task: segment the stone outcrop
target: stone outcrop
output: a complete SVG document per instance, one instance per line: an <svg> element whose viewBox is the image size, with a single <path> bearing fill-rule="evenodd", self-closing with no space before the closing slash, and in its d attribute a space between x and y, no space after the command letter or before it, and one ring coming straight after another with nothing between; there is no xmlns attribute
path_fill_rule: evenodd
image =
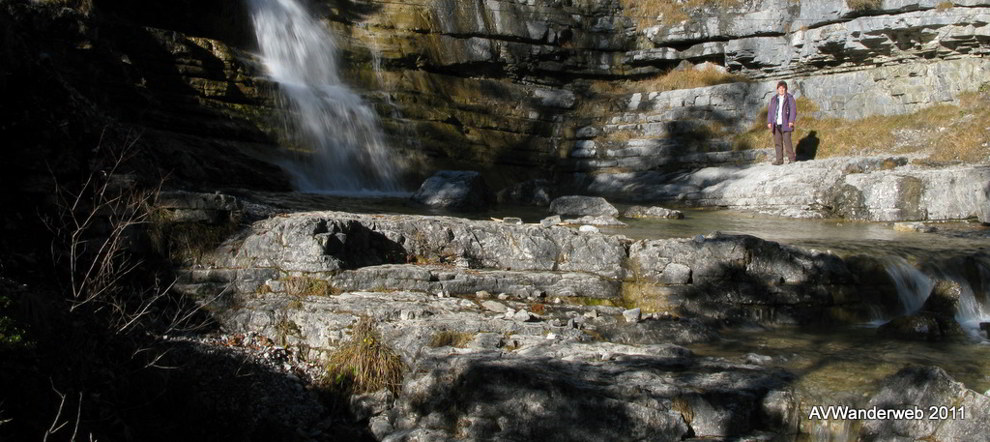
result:
<svg viewBox="0 0 990 442"><path fill-rule="evenodd" d="M836 158L778 166L766 164L737 166L713 166L686 172L651 172L590 175L580 186L588 192L612 198L642 201L665 201L690 206L744 209L791 217L814 218L831 216L872 221L914 221L962 219L979 217L990 203L984 188L990 180L990 170L985 166L956 166L944 169L930 169L909 164L908 158L874 157L870 158Z"/></svg>
<svg viewBox="0 0 990 442"><path fill-rule="evenodd" d="M413 196L413 200L428 206L438 208L445 208L457 210L480 210L486 208L491 200L490 192L483 178L478 172L468 171L439 171L424 182Z"/></svg>
<svg viewBox="0 0 990 442"><path fill-rule="evenodd" d="M685 217L681 211L668 209L661 207L655 207L633 206L625 211L622 216L626 218L650 218L673 219L681 219Z"/></svg>
<svg viewBox="0 0 990 442"><path fill-rule="evenodd" d="M716 163L744 163L765 158L761 153L733 154L724 139L716 137L694 147L688 139L702 126L717 123L736 131L749 126L758 116L779 78L790 79L792 91L817 103L819 117L856 118L912 112L934 104L945 103L989 80L985 18L990 4L979 1L886 1L869 10L853 9L843 0L797 3L786 0L741 1L737 4L686 11L687 20L673 23L643 18L616 1L550 2L417 2L377 2L356 29L351 21L357 15L340 10L331 19L354 36L349 53L360 61L371 59L367 47L378 48L385 82L367 85L369 89L384 89L404 116L394 124L409 126L428 141L430 155L464 162L501 164L500 173L486 168L487 175L528 175L532 178L550 166L560 180L576 172L678 170ZM684 62L715 64L750 81L678 91L632 91L616 94L587 92L589 83L602 79L635 79L658 75ZM611 147L610 134L621 132L634 139ZM478 95L483 90L498 90L501 97ZM535 167L528 172L515 168L524 162ZM471 146L457 152L443 145Z"/></svg>
<svg viewBox="0 0 990 442"><path fill-rule="evenodd" d="M599 216L614 217L618 215L619 211L602 197L576 196L562 196L552 201L549 208L550 213L563 216Z"/></svg>
<svg viewBox="0 0 990 442"><path fill-rule="evenodd" d="M261 221L201 259L197 267L183 271L177 288L207 301L219 295L221 304L238 305L260 294L303 297L328 296L357 291L384 292L413 290L432 295L472 297L476 294L534 304L608 304L642 308L644 314L661 313L722 323L749 322L773 324L818 322L832 318L862 317L868 303L883 304L887 294L857 280L847 263L833 255L809 252L746 236L716 234L689 239L631 241L622 237L582 232L566 227L548 227L440 217L393 215L359 215L331 212L294 214Z"/></svg>

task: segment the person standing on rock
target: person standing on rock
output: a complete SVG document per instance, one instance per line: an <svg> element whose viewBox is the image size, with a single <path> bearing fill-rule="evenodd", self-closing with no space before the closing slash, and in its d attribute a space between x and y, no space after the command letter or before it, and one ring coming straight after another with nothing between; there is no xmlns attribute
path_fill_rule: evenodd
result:
<svg viewBox="0 0 990 442"><path fill-rule="evenodd" d="M792 133L794 129L797 115L796 99L788 93L787 82L782 81L777 84L777 94L771 98L768 106L767 125L773 136L775 148L775 161L771 164L776 165L783 164L783 154L785 150L790 163L796 162L796 155L792 143Z"/></svg>

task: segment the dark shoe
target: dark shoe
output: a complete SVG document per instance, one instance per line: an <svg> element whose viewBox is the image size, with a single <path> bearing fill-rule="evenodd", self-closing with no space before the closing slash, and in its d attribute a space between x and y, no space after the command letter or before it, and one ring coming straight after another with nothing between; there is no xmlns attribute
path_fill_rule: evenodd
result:
<svg viewBox="0 0 990 442"><path fill-rule="evenodd" d="M771 164L775 166L783 164L781 161L775 161L771 163Z"/></svg>

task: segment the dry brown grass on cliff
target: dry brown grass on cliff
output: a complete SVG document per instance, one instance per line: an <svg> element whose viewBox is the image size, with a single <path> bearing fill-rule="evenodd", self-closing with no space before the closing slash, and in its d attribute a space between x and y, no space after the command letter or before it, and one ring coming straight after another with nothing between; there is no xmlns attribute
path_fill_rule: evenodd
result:
<svg viewBox="0 0 990 442"><path fill-rule="evenodd" d="M926 154L929 161L940 163L962 162L969 163L990 163L990 114L984 111L990 104L990 93L964 93L955 104L936 105L911 114L890 116L873 116L857 120L800 118L793 138L795 145L814 150L814 158L856 155L898 154L920 153ZM734 140L737 149L772 147L772 141L765 125L766 115L764 111L748 132L738 135ZM807 115L815 111L814 102L803 98L798 100L798 115Z"/></svg>
<svg viewBox="0 0 990 442"><path fill-rule="evenodd" d="M743 81L747 81L745 77L722 71L710 66L699 69L684 69L672 70L660 75L641 80L597 81L591 84L590 92L597 94L610 95L622 95L635 93L660 92L682 89L688 89Z"/></svg>
<svg viewBox="0 0 990 442"><path fill-rule="evenodd" d="M849 7L854 10L863 11L874 10L882 8L882 0L847 0L846 2Z"/></svg>
<svg viewBox="0 0 990 442"><path fill-rule="evenodd" d="M703 8L726 8L740 5L741 0L685 0L681 1L671 0L620 0L625 16L632 18L639 26L646 27L661 24L673 24L690 19L690 13Z"/></svg>

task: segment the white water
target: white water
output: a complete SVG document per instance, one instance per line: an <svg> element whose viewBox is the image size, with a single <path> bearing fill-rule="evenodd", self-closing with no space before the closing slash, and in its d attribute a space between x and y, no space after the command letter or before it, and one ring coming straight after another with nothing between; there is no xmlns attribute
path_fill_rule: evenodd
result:
<svg viewBox="0 0 990 442"><path fill-rule="evenodd" d="M248 0L254 27L262 58L269 75L279 86L288 140L294 151L294 157L282 165L293 175L297 189L306 192L361 193L378 192L393 193L399 190L396 180L398 169L384 142L384 136L376 113L362 98L341 81L337 64L338 50L333 34L297 0Z"/></svg>
<svg viewBox="0 0 990 442"><path fill-rule="evenodd" d="M910 315L919 311L926 301L935 285L934 281L927 275L916 268L905 259L901 257L891 257L886 266L886 271L894 282L902 309L900 315Z"/></svg>
<svg viewBox="0 0 990 442"><path fill-rule="evenodd" d="M990 270L990 263L985 260L975 259L971 262L971 275L967 278L960 268L941 268L936 271L941 279L956 281L960 286L961 291L955 319L969 335L975 338L983 339L979 327L981 322L990 322ZM984 292L980 293L980 287ZM985 337L990 339L990 335Z"/></svg>
<svg viewBox="0 0 990 442"><path fill-rule="evenodd" d="M987 342L988 337L981 335L979 327L981 322L990 322L990 293L980 292L990 289L990 263L983 261L972 262L973 270L976 274L967 278L958 268L947 268L943 265L930 269L934 275L929 275L915 267L902 257L890 257L886 265L886 271L893 281L897 290L901 308L897 315L910 315L918 312L927 300L938 279L955 281L961 288L955 319L971 337ZM890 317L880 316L870 324L879 326L889 321ZM978 280L971 280L974 276Z"/></svg>

